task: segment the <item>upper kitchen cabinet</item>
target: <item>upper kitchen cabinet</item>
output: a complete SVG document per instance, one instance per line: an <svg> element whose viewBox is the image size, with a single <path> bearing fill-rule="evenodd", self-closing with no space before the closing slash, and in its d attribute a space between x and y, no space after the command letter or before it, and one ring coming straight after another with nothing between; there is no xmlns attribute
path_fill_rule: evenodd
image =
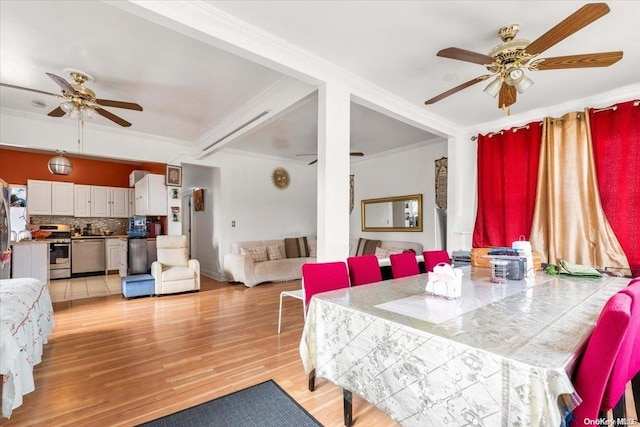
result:
<svg viewBox="0 0 640 427"><path fill-rule="evenodd" d="M92 186L91 193L91 207L92 217L105 217L124 218L128 217L128 188Z"/></svg>
<svg viewBox="0 0 640 427"><path fill-rule="evenodd" d="M165 182L165 176L158 174L148 174L135 183L135 215L147 215L167 216L167 192Z"/></svg>
<svg viewBox="0 0 640 427"><path fill-rule="evenodd" d="M30 215L53 215L70 216L74 215L74 187L73 183L57 182L34 180L27 180L27 210Z"/></svg>
<svg viewBox="0 0 640 427"><path fill-rule="evenodd" d="M98 186L80 185L75 185L75 207L74 216L79 217L104 217L125 218L129 216L129 211L128 207L129 201L129 189L125 188Z"/></svg>

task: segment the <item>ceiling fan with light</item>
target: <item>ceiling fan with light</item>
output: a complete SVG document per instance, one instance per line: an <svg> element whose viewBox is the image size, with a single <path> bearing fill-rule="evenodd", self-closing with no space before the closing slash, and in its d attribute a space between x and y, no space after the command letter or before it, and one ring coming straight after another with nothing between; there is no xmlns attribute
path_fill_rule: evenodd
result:
<svg viewBox="0 0 640 427"><path fill-rule="evenodd" d="M85 72L73 69L65 69L64 72L68 74L74 81L74 83L70 83L63 78L50 73L45 73L60 86L62 90L62 94L58 94L4 83L0 83L0 86L16 89L29 91L53 96L62 100L61 105L48 113L48 116L55 117L61 117L68 113L72 118L79 117L83 114L92 119L97 113L119 125L125 127L130 127L131 123L112 113L104 109L104 107L113 107L139 111L143 111L142 107L135 103L102 99L97 99L94 91L83 85L88 81L94 81L93 77Z"/></svg>
<svg viewBox="0 0 640 427"><path fill-rule="evenodd" d="M520 28L516 24L500 28L499 35L503 42L491 50L488 55L453 47L440 50L436 56L484 65L491 74L479 76L425 101L427 105L432 104L475 84L490 78L496 77L483 91L493 97L498 96L498 108L505 109L516 102L516 93L523 94L534 82L526 75L524 70L535 71L576 68L607 67L619 61L623 55L623 51L604 52L535 59L539 54L605 15L611 10L605 3L591 3L582 7L544 34L532 42L522 39L514 39Z"/></svg>
<svg viewBox="0 0 640 427"><path fill-rule="evenodd" d="M364 153L360 152L351 152L349 153L351 157L363 157L364 155ZM311 153L309 154L298 154L295 156L317 156L317 153ZM318 162L318 159L316 159L312 161L307 165L312 165Z"/></svg>

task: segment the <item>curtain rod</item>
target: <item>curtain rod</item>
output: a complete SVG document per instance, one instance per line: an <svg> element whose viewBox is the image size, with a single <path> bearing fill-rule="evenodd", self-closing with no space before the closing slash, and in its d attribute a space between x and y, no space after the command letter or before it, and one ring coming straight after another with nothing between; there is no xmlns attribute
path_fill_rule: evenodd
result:
<svg viewBox="0 0 640 427"><path fill-rule="evenodd" d="M609 110L616 111L618 107L618 104L615 104L611 106L598 109L593 109L593 113L596 113ZM640 105L640 100L634 100L632 104L635 108L636 107Z"/></svg>

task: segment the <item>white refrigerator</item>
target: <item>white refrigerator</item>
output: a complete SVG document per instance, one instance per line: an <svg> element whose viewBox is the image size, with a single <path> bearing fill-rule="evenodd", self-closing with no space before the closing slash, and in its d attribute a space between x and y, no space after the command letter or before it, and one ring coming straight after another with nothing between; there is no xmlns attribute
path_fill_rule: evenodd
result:
<svg viewBox="0 0 640 427"><path fill-rule="evenodd" d="M11 235L10 212L10 204L11 190L8 185L4 180L0 179L0 188L1 186L0 200L0 279L9 279L11 276L10 272L11 266Z"/></svg>

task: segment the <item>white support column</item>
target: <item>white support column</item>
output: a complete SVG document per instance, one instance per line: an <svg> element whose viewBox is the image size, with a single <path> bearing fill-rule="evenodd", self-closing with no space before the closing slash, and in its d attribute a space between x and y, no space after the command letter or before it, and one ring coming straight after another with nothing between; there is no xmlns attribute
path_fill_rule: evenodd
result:
<svg viewBox="0 0 640 427"><path fill-rule="evenodd" d="M349 252L349 177L350 163L349 159L350 143L350 93L346 86L339 83L331 82L320 86L318 98L318 192L318 216L317 220L318 246L318 262L346 260Z"/></svg>

